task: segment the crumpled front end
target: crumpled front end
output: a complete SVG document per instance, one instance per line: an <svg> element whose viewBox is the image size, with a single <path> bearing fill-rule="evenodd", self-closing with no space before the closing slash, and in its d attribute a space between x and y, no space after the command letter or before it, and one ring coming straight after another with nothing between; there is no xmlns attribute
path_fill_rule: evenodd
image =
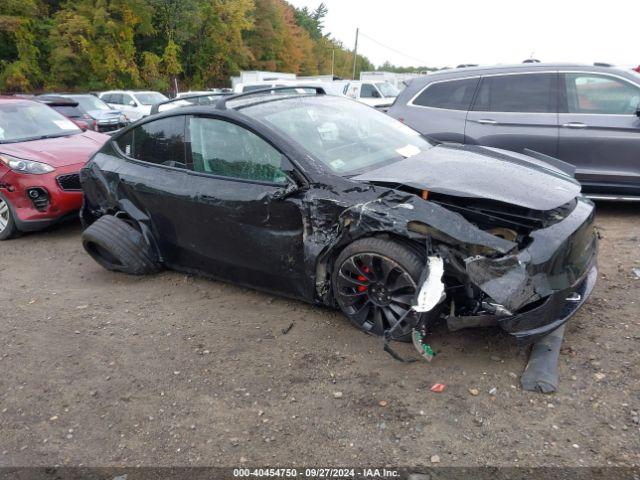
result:
<svg viewBox="0 0 640 480"><path fill-rule="evenodd" d="M594 287L596 279L597 236L594 226L594 204L580 195L566 204L548 211L536 211L467 199L431 195L427 201L418 195L393 189L377 195L376 199L349 207L342 213L334 245L345 244L358 237L381 234L390 234L408 239L425 253L425 257L440 256L444 262L443 281L447 289L438 307L420 316L428 325L440 316L444 316L450 329L498 325L522 343L528 343L556 329L568 320L586 300ZM319 295L326 292L326 275L317 275ZM427 266L423 277L429 279Z"/></svg>
<svg viewBox="0 0 640 480"><path fill-rule="evenodd" d="M453 315L447 321L453 329L469 326L496 324L517 338L521 344L533 341L564 324L587 299L594 287L597 277L597 234L594 228L594 204L587 199L579 197L573 210L563 219L545 228L533 231L529 234L530 244L512 254L501 256L476 255L464 259L464 266L469 282L478 288L480 295L478 311L459 316Z"/></svg>

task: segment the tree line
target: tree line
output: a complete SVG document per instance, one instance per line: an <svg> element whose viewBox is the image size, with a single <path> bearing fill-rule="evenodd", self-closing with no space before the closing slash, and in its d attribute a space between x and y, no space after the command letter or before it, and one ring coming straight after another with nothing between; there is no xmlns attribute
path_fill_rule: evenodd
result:
<svg viewBox="0 0 640 480"><path fill-rule="evenodd" d="M262 70L290 72L302 75L330 74L333 66L334 75L350 79L352 71L353 53L324 30L323 21L328 11L323 3L314 10L294 7L284 0L0 0L0 92L26 92L44 90L99 90L109 88L147 88L163 91L171 90L176 80L182 90L230 86L230 76L238 74L240 70ZM365 57L358 54L356 71L373 70L375 66Z"/></svg>

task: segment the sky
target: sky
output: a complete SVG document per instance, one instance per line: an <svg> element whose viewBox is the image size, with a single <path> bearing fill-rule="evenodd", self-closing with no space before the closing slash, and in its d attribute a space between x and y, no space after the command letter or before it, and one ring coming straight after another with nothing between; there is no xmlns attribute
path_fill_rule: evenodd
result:
<svg viewBox="0 0 640 480"><path fill-rule="evenodd" d="M640 64L640 0L536 0L532 1L498 0L288 0L293 6L314 9L323 1L330 11L325 20L325 29L352 50L354 44L356 26L361 30L357 50L378 66L387 60L400 66L423 65L437 67L454 66L464 63L487 65L502 63L519 63L531 56L545 62L571 62L582 63L605 62L621 66L636 66Z"/></svg>

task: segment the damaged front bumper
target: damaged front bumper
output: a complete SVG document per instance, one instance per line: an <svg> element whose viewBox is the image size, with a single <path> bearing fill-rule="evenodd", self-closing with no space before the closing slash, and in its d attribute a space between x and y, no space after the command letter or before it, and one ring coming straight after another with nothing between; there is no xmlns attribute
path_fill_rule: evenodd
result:
<svg viewBox="0 0 640 480"><path fill-rule="evenodd" d="M595 286L597 278L597 268L594 264L586 275L576 285L545 298L541 304L514 316L498 319L498 324L501 328L515 337L520 345L533 342L557 329L569 320L587 300Z"/></svg>
<svg viewBox="0 0 640 480"><path fill-rule="evenodd" d="M471 283L479 288L488 297L484 303L499 307L499 311L464 317L450 316L447 320L451 330L473 326L498 325L517 339L520 344L529 343L549 333L564 324L588 298L595 285L597 277L597 234L594 227L594 204L588 200L580 197L571 213L564 219L546 228L534 231L530 234L531 244L514 254L495 258L483 256L468 257L465 261L466 272Z"/></svg>

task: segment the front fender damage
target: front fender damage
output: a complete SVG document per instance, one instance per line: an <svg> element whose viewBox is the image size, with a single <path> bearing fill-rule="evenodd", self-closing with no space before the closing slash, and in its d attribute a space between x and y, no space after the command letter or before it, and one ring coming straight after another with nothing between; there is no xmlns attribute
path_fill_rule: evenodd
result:
<svg viewBox="0 0 640 480"><path fill-rule="evenodd" d="M593 224L593 204L585 199L578 199L575 207L566 217L550 226L530 232L528 240L524 245L502 238L481 229L460 215L434 202L426 201L417 196L392 190L386 190L372 198L344 209L330 229L322 229L324 248L316 265L316 293L323 303L331 304L330 280L331 259L347 244L361 237L383 234L407 241L422 249L425 259L436 256L443 259L446 288L465 290L466 307L458 308L451 297L451 308L446 318L452 329L474 326L499 325L520 340L518 330L532 331L542 320L542 316L532 319L536 303L546 301L540 309L550 315L555 315L569 290L582 284L594 267L597 248ZM533 308L530 315L518 316L530 306ZM423 275L423 280L428 285L429 275ZM416 297L414 305L419 303Z"/></svg>
<svg viewBox="0 0 640 480"><path fill-rule="evenodd" d="M380 234L392 235L424 246L426 255L436 254L445 257L446 263L452 263L455 258L449 258L449 252L455 252L463 258L478 250L497 255L504 255L517 249L516 243L493 235L480 229L468 221L461 215L432 202L426 201L412 194L402 194L396 191L386 190L375 198L344 209L340 215L337 224L332 223L330 229L325 225L313 234L318 238L310 242L325 245L318 257L316 276L317 295L326 303L330 303L329 281L330 273L330 260L345 245L359 238ZM312 202L314 211L310 218L326 218L327 199ZM439 249L437 245L442 245L448 247Z"/></svg>

